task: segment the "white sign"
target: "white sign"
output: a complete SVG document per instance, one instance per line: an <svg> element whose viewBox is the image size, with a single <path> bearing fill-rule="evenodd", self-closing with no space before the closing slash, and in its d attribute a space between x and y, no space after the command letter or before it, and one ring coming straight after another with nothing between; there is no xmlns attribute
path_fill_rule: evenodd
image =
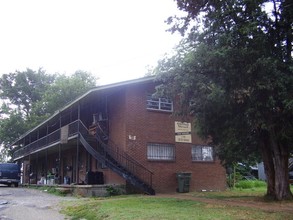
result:
<svg viewBox="0 0 293 220"><path fill-rule="evenodd" d="M175 142L188 143L192 143L191 132L191 123L175 121Z"/></svg>

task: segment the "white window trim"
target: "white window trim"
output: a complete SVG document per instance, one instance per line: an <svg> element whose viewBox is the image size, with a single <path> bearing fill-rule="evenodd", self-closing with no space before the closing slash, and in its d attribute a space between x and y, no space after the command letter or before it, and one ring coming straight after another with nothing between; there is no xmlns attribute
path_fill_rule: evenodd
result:
<svg viewBox="0 0 293 220"><path fill-rule="evenodd" d="M148 143L147 146L147 158L148 160L163 161L174 161L175 159L175 146L172 144L164 144L152 143Z"/></svg>
<svg viewBox="0 0 293 220"><path fill-rule="evenodd" d="M148 110L152 110L168 112L173 112L173 103L170 99L159 97L161 98L155 98L151 96L153 95L147 95L147 108ZM165 106L170 106L170 109L163 109L167 107Z"/></svg>
<svg viewBox="0 0 293 220"><path fill-rule="evenodd" d="M212 146L206 145L192 145L191 151L192 161L195 162L214 162L214 148ZM201 155L196 155L198 153Z"/></svg>

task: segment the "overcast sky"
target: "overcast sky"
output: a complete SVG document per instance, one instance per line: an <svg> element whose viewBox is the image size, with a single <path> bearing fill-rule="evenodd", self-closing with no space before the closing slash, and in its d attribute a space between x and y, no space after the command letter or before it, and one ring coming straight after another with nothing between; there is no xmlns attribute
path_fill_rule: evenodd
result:
<svg viewBox="0 0 293 220"><path fill-rule="evenodd" d="M164 22L168 17L177 13L176 3L172 0L113 0L109 1L95 0L10 0L8 1L0 1L0 74L12 72L29 68L36 70L41 67L49 73L59 72L69 74L77 70L89 71L100 78L99 84L104 84L141 77L146 73L147 66L155 66L157 61L173 48L179 41L179 34L173 35L165 30L169 27Z"/></svg>

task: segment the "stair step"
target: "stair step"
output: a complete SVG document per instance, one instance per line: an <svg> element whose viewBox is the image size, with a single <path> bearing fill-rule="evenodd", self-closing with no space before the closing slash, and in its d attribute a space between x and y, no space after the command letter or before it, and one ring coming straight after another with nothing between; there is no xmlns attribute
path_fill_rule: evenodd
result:
<svg viewBox="0 0 293 220"><path fill-rule="evenodd" d="M81 141L90 154L98 160L102 160L106 162L108 167L123 177L132 184L147 193L151 195L155 195L155 191L149 185L142 181L138 178L132 173L128 171L125 167L116 161L113 157L109 155L109 152L105 152L103 147L100 148L100 150L97 150L93 147L91 146L97 145L100 140L94 137L89 135L85 135L85 138L81 135L84 140L87 143L83 143L83 141ZM105 143L101 143L102 145Z"/></svg>

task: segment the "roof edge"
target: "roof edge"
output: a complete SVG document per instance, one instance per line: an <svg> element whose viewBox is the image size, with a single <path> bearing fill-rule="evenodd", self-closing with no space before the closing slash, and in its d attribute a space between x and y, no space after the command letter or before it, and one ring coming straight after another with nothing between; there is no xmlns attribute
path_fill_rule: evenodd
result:
<svg viewBox="0 0 293 220"><path fill-rule="evenodd" d="M57 110L48 118L35 127L23 134L16 140L9 146L11 146L15 145L17 142L26 136L30 133L34 131L46 123L59 114L63 111L69 108L73 105L81 100L86 97L93 92L97 91L101 91L107 89L115 88L121 86L125 86L134 84L154 81L155 77L156 76L148 76L146 77L142 77L130 80L123 81L109 84L104 85L95 87L91 89L87 92L80 96L63 107Z"/></svg>

